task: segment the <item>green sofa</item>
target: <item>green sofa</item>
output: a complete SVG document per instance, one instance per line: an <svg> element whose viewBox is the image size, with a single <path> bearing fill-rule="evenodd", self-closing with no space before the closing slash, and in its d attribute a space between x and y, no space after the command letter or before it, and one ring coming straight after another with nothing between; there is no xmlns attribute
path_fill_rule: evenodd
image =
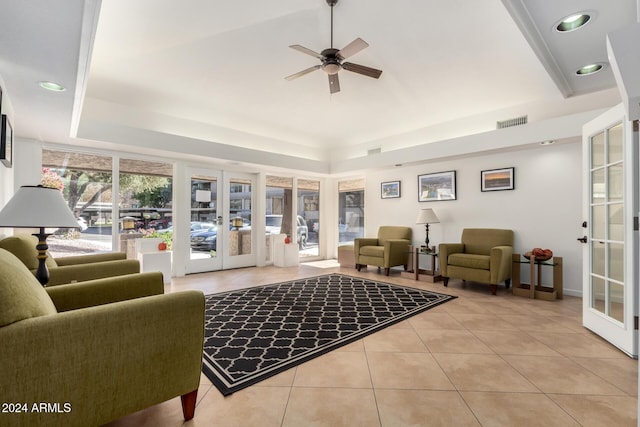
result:
<svg viewBox="0 0 640 427"><path fill-rule="evenodd" d="M385 269L385 275L389 275L391 267L402 265L407 269L409 254L409 248L411 244L412 234L412 230L410 227L398 226L381 226L378 231L378 238L356 238L354 241L354 252L356 268L359 272L362 266L373 265Z"/></svg>
<svg viewBox="0 0 640 427"><path fill-rule="evenodd" d="M162 273L144 273L44 288L20 260L6 250L0 249L0 401L4 405L0 420L1 426L97 426L181 395L184 419L193 418L200 379L204 329L204 295L199 291L187 291L163 295Z"/></svg>
<svg viewBox="0 0 640 427"><path fill-rule="evenodd" d="M508 289L512 272L512 259L514 235L513 230L497 229L475 229L467 228L462 231L461 243L440 243L439 248L440 271L443 277L444 286L448 286L449 278L454 278L482 283L489 284L492 294L496 296L497 284L503 281Z"/></svg>
<svg viewBox="0 0 640 427"><path fill-rule="evenodd" d="M51 286L70 283L136 273L140 273L140 265L138 260L126 260L126 253L120 252L103 253L55 258L48 256L46 262L50 277L47 286ZM17 234L0 240L0 248L8 250L22 261L25 266L35 274L38 267L37 251L36 247L38 240L35 236L27 234Z"/></svg>

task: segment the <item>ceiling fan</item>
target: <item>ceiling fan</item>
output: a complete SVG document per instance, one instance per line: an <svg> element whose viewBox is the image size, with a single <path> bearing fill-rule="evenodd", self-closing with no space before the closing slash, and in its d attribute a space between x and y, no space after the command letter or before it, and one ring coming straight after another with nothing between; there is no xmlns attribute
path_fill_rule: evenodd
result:
<svg viewBox="0 0 640 427"><path fill-rule="evenodd" d="M321 69L328 74L330 93L332 94L340 91L340 85L338 76L338 72L343 69L352 72L378 79L383 72L380 70L357 64L342 61L354 55L369 46L363 39L357 38L340 50L333 48L333 7L337 4L338 0L326 0L331 9L331 47L319 53L300 45L291 45L289 47L300 52L310 55L320 60L321 64L316 65L284 78L287 80L293 80L316 70Z"/></svg>

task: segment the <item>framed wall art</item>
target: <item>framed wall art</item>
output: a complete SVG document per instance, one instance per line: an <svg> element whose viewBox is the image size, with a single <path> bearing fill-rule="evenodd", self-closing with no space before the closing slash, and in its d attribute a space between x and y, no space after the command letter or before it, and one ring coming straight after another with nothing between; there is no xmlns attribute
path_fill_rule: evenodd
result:
<svg viewBox="0 0 640 427"><path fill-rule="evenodd" d="M514 175L514 167L488 170L481 171L481 192L493 191L514 190L515 186Z"/></svg>
<svg viewBox="0 0 640 427"><path fill-rule="evenodd" d="M5 114L1 114L0 137L0 160L6 167L11 167L12 163L13 139L13 130L8 118Z"/></svg>
<svg viewBox="0 0 640 427"><path fill-rule="evenodd" d="M456 200L456 171L448 171L446 172L433 173L420 175L418 177L418 198L419 202L435 201L452 200Z"/></svg>
<svg viewBox="0 0 640 427"><path fill-rule="evenodd" d="M391 181L389 182L381 182L381 199L397 198L401 198L401 181Z"/></svg>

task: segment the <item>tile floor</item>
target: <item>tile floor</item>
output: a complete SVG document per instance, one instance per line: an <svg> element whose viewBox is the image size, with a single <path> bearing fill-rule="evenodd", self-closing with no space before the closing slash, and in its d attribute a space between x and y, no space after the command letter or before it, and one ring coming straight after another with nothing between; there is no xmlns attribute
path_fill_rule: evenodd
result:
<svg viewBox="0 0 640 427"><path fill-rule="evenodd" d="M359 273L354 269L320 268L302 265L290 268L252 268L193 275L173 280L166 292L194 289L212 293L339 271L344 273L449 293L459 298L227 397L223 397L206 377L202 377L194 420L185 423L182 417L180 399L176 398L113 422L108 426L258 426L262 427L355 426L631 426L637 426L638 363L581 326L581 299L572 297L552 302L515 297L502 287L496 296L491 296L487 287L453 280L446 289L441 283L431 284L401 278L397 272L387 279L373 268Z"/></svg>

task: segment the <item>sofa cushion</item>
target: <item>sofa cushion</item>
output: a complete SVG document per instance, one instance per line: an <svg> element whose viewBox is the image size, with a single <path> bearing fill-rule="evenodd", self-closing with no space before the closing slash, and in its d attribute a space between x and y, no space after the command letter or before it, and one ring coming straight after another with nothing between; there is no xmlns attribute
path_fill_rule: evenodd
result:
<svg viewBox="0 0 640 427"><path fill-rule="evenodd" d="M455 266L478 269L490 270L490 256L485 255L467 254L460 253L457 253L449 255L448 260L448 265Z"/></svg>
<svg viewBox="0 0 640 427"><path fill-rule="evenodd" d="M0 240L0 248L7 250L17 257L30 270L36 270L38 267L38 261L37 257L38 253L36 247L38 240L35 236L27 234L16 234L16 235L4 238L5 239ZM47 255L46 264L48 268L52 268L57 267L57 264L48 252Z"/></svg>
<svg viewBox="0 0 640 427"><path fill-rule="evenodd" d="M56 308L45 290L34 276L17 257L4 249L0 249L0 327L29 318L57 313Z"/></svg>
<svg viewBox="0 0 640 427"><path fill-rule="evenodd" d="M364 246L360 248L360 255L368 256L384 258L384 246Z"/></svg>

